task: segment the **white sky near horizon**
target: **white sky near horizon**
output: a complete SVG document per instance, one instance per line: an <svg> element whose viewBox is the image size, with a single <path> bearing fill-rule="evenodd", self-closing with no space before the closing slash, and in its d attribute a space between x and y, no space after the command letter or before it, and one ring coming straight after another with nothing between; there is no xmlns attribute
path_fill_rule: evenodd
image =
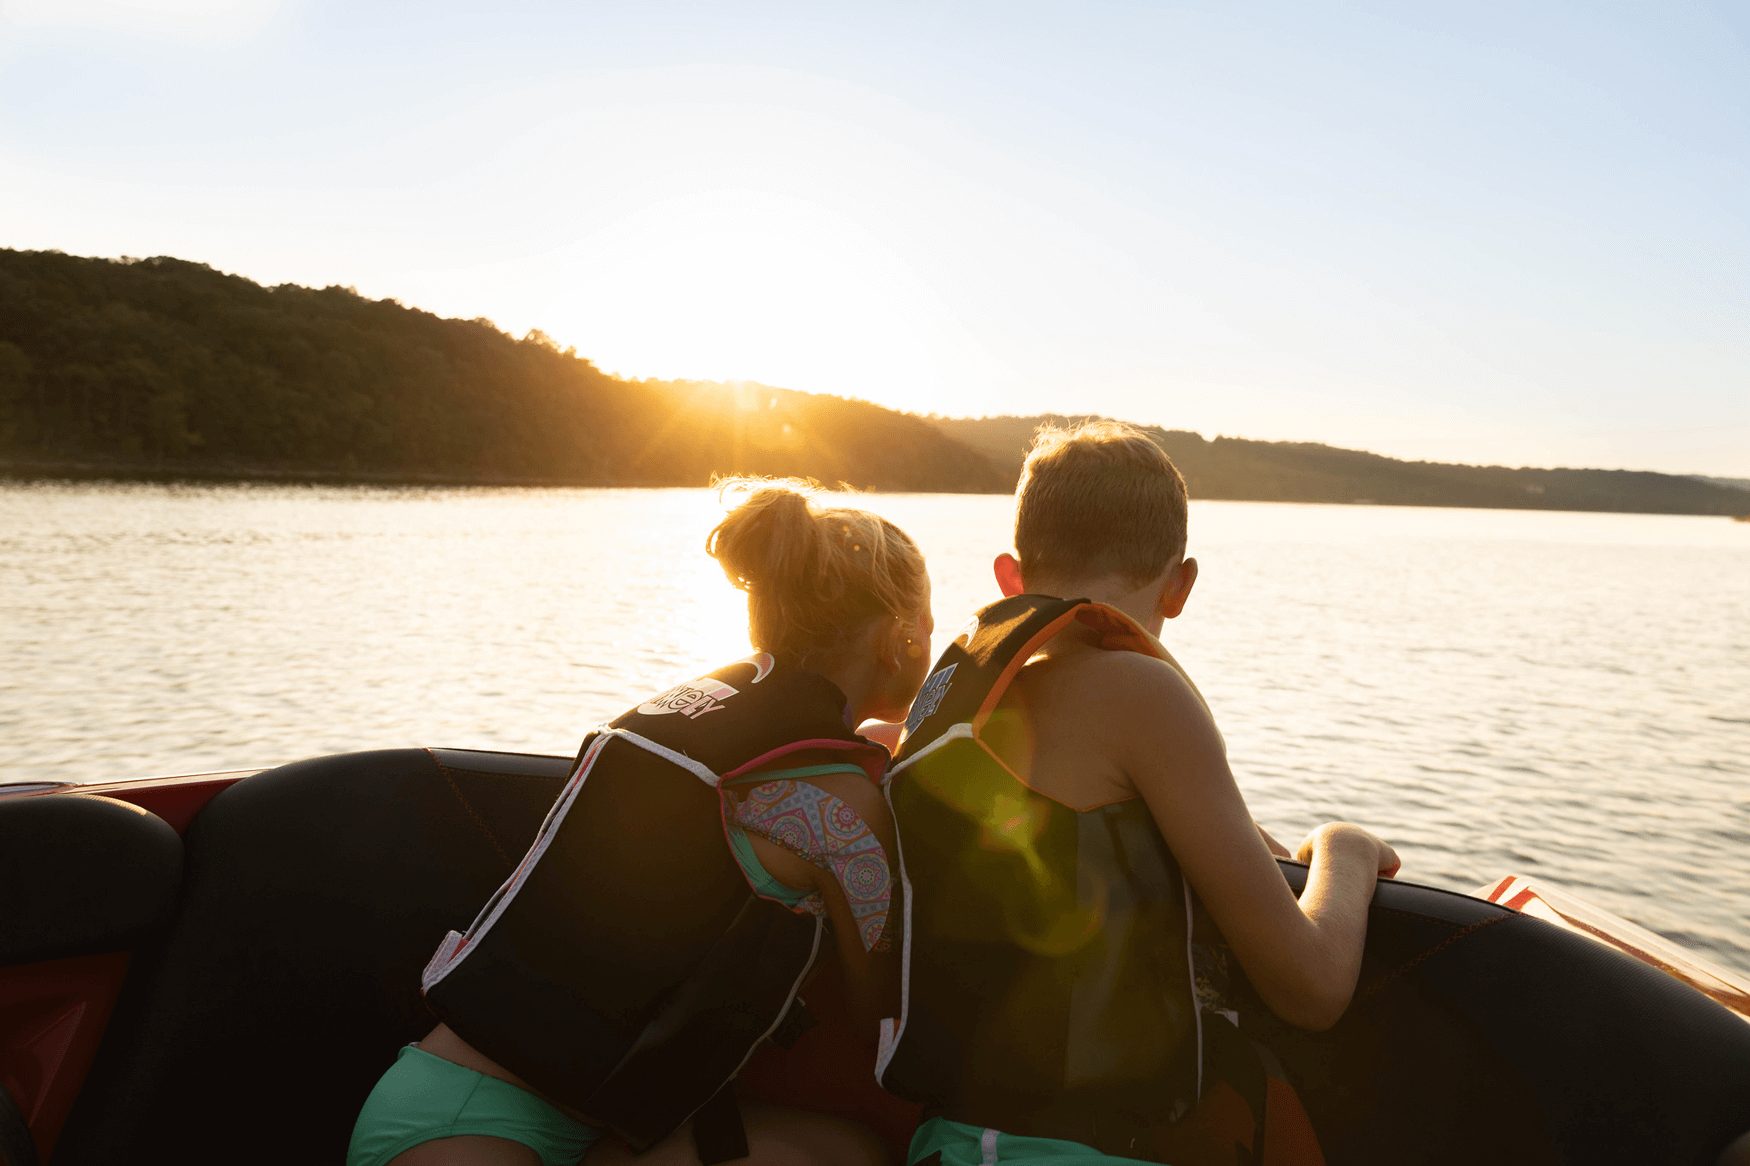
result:
<svg viewBox="0 0 1750 1166"><path fill-rule="evenodd" d="M1718 3L975 3L631 2L396 5L358 0L0 0L0 245L103 256L173 254L268 283L340 284L449 316L490 318L515 335L536 327L621 375L751 380L951 415L1093 411L1202 433L1332 443L1406 457L1483 463L1604 466L1750 477L1750 5Z"/></svg>

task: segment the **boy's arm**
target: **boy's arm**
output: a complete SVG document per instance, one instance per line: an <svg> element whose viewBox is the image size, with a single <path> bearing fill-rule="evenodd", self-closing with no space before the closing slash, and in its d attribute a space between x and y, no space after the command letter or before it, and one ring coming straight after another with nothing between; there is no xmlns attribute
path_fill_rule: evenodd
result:
<svg viewBox="0 0 1750 1166"><path fill-rule="evenodd" d="M1210 713L1207 702L1186 670L1170 653L1162 644L1161 649L1164 659L1184 681L1206 713ZM1293 854L1264 828L1261 823L1254 822L1260 836L1266 847L1275 858L1292 858ZM1216 729L1217 739L1222 742L1222 746L1225 756L1225 742ZM1210 726L1214 727L1212 714L1210 716Z"/></svg>
<svg viewBox="0 0 1750 1166"><path fill-rule="evenodd" d="M1286 847L1270 834L1262 824L1254 821L1258 834L1273 857L1280 858L1293 858L1292 854Z"/></svg>
<svg viewBox="0 0 1750 1166"><path fill-rule="evenodd" d="M1396 863L1388 847L1358 827L1334 824L1316 830L1302 850L1312 866L1305 891L1297 902L1272 857L1265 835L1251 818L1226 761L1225 750L1208 711L1180 672L1134 655L1119 659L1103 674L1101 699L1124 732L1110 734L1115 758L1144 800L1179 864L1265 1002L1286 1021L1312 1030L1330 1027L1346 1008L1358 977L1367 910L1377 872Z"/></svg>

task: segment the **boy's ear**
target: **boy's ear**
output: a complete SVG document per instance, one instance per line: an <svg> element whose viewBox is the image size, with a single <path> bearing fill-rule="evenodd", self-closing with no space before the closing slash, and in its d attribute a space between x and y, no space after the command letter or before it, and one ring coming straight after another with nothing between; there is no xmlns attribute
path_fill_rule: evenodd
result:
<svg viewBox="0 0 1750 1166"><path fill-rule="evenodd" d="M1176 618L1183 610L1198 577L1199 567L1195 558L1185 558L1169 578L1161 594L1161 613L1165 619Z"/></svg>
<svg viewBox="0 0 1750 1166"><path fill-rule="evenodd" d="M1022 578L1021 565L1013 554L1005 552L996 557L993 563L994 575L1000 591L1004 597L1010 597L1024 593L1026 589Z"/></svg>

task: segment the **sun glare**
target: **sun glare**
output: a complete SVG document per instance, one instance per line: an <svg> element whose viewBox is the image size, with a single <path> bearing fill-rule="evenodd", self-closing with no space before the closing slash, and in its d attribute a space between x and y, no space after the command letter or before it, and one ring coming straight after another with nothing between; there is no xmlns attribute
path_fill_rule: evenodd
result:
<svg viewBox="0 0 1750 1166"><path fill-rule="evenodd" d="M764 394L755 386L743 381L731 382L728 387L733 399L735 407L740 413L750 413L758 411L765 403Z"/></svg>
<svg viewBox="0 0 1750 1166"><path fill-rule="evenodd" d="M580 270L613 270L627 277L604 295L581 281L555 291L555 312L589 324L588 351L601 367L624 375L708 379L734 376L778 387L809 389L870 399L901 408L938 409L970 378L964 354L970 347L934 288L871 228L806 200L760 191L722 190L664 200L609 224L579 242L570 263ZM744 411L760 407L758 392L742 391L736 402Z"/></svg>

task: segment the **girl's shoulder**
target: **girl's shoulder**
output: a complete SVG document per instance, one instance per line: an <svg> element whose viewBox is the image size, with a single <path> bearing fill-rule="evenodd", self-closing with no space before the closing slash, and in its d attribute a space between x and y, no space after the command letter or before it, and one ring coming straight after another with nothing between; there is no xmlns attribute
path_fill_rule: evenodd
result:
<svg viewBox="0 0 1750 1166"><path fill-rule="evenodd" d="M735 817L745 825L754 826L785 814L799 816L811 823L855 817L879 835L892 836L891 814L880 785L856 764L828 760L805 764L785 764L747 775L734 782L732 794L740 804Z"/></svg>

